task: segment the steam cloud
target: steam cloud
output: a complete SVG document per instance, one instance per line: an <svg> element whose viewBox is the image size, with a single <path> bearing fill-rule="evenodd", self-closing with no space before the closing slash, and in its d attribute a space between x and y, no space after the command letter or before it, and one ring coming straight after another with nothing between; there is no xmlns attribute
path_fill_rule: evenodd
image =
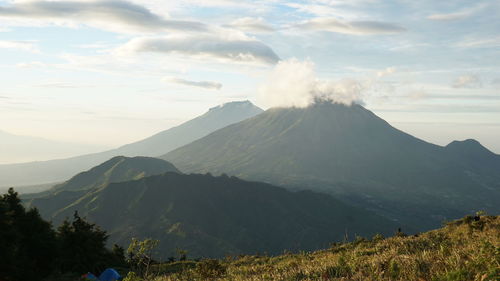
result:
<svg viewBox="0 0 500 281"><path fill-rule="evenodd" d="M319 80L314 70L314 64L309 61L302 62L296 59L289 59L291 60L280 61L268 77L268 81L259 89L259 101L269 107L306 107L317 101L327 101L349 105L356 103L362 104L362 97L367 85L364 83L354 79L342 79L337 81L329 80Z"/></svg>

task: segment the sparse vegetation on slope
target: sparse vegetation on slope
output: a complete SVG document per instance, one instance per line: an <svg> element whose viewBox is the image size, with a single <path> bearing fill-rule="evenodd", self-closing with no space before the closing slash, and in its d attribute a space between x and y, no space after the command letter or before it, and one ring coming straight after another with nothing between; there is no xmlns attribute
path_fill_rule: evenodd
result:
<svg viewBox="0 0 500 281"><path fill-rule="evenodd" d="M285 254L277 257L257 256L244 256L237 258L227 258L223 260L203 260L194 265L190 263L186 265L184 270L159 277L155 281L204 280L284 280L375 280L462 281L470 280L485 281L500 280L500 216L470 216L449 223L443 228L418 235L408 236L401 234L385 239L379 235L369 239L358 238L354 243L334 244L330 249L314 252L306 252L298 254ZM182 268L179 264L173 263L171 267Z"/></svg>

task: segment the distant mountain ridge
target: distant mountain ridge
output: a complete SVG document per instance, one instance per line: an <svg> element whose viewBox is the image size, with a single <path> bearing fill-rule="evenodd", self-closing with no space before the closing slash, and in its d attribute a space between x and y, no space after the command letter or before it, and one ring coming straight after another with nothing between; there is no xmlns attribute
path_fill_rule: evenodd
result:
<svg viewBox="0 0 500 281"><path fill-rule="evenodd" d="M325 191L352 204L369 208L389 217L413 224L424 230L439 226L443 220L457 218L471 212L483 209L493 213L500 213L500 156L492 153L475 141L455 142L446 147L431 144L398 130L368 110L359 105L348 106L324 102L305 108L273 108L253 118L231 125L160 157L171 162L185 172L221 174L225 173L246 179L262 181L295 188Z"/></svg>
<svg viewBox="0 0 500 281"><path fill-rule="evenodd" d="M62 209L84 196L90 192L94 192L102 188L111 183L123 182L127 181L140 179L144 177L161 174L168 172L181 173L178 169L170 163L160 159L148 157L131 157L117 156L87 171L75 175L71 179L48 190L40 193L23 195L22 198L27 202L29 206L35 206L39 208L41 214L48 217L52 216L55 211Z"/></svg>
<svg viewBox="0 0 500 281"><path fill-rule="evenodd" d="M63 190L88 190L100 188L107 184L139 179L148 176L161 174L167 172L172 172L181 173L178 169L169 162L156 158L139 156L133 157L117 156L85 172L79 173L66 182L54 187L54 191Z"/></svg>
<svg viewBox="0 0 500 281"><path fill-rule="evenodd" d="M251 254L262 253L277 254L287 250L295 251L319 249L327 246L332 242L343 240L346 234L352 239L357 235L370 237L377 233L391 234L401 225L364 210L349 206L327 195L309 191L293 192L264 183L244 181L234 177L193 174L187 175L171 172L159 175L146 177L136 180L108 184L69 200L61 205L58 197L49 197L42 201L33 201L32 205L38 207L43 216L53 221L56 226L65 218L71 216L74 211L99 225L110 234L110 242L127 246L132 237L157 239L161 241L158 253L164 259L175 254L177 248L187 250L191 257L222 257L228 254Z"/></svg>
<svg viewBox="0 0 500 281"><path fill-rule="evenodd" d="M72 143L57 141L36 137L13 134L0 130L0 164L9 163L18 163L39 160L54 159L103 150L104 150L108 147L97 145Z"/></svg>
<svg viewBox="0 0 500 281"><path fill-rule="evenodd" d="M204 136L218 129L254 116L264 111L248 101L240 101L238 102L231 102L212 108L204 114L180 125L164 131L141 141L123 146L119 148L98 153L90 154L64 159L26 163L0 165L0 187L14 186L60 182L65 180L82 170L86 170L115 156L159 156L171 150L186 144Z"/></svg>
<svg viewBox="0 0 500 281"><path fill-rule="evenodd" d="M239 101L237 102L232 102L210 108L208 112L200 116L186 122L179 126L161 132L141 141L126 145L118 148L120 155L133 156L147 156L156 157L165 154L166 152L182 146L219 129L231 124L247 119L259 114L264 111L249 101Z"/></svg>

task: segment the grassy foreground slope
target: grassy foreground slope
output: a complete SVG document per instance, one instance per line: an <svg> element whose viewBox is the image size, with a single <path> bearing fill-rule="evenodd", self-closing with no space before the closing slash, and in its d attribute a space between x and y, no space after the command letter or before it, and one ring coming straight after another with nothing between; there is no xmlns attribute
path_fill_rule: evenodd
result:
<svg viewBox="0 0 500 281"><path fill-rule="evenodd" d="M351 243L333 245L330 249L314 252L298 254L286 254L276 257L246 256L235 259L228 258L224 260L207 260L192 264L187 263L183 271L159 277L155 281L186 280L327 280L394 280L437 281L500 280L500 216L470 216L447 224L444 228L412 236L399 235L389 238L375 237L369 240L360 238ZM180 263L169 265L179 269Z"/></svg>

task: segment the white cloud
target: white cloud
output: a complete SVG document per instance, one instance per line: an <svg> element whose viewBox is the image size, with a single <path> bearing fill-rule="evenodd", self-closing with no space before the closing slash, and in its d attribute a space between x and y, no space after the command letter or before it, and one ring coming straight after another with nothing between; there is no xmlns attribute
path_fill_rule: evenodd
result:
<svg viewBox="0 0 500 281"><path fill-rule="evenodd" d="M266 83L259 88L259 100L268 107L305 107L318 100L335 102L350 105L353 103L362 103L362 97L366 87L363 82L353 79L342 79L337 81L329 80L322 80L318 79L314 70L314 64L309 61L302 62L295 59L291 59L278 63L270 74Z"/></svg>
<svg viewBox="0 0 500 281"><path fill-rule="evenodd" d="M255 9L269 2L269 0L265 1L245 0L237 0L239 1L233 0L182 0L178 1L169 1L173 7L182 8L188 8L193 6L196 7L215 7L228 8L226 7L234 8L251 9Z"/></svg>
<svg viewBox="0 0 500 281"><path fill-rule="evenodd" d="M31 68L42 67L46 67L47 65L39 61L34 61L30 62L20 63L16 64L16 67L23 68Z"/></svg>
<svg viewBox="0 0 500 281"><path fill-rule="evenodd" d="M94 87L94 85L86 84L81 84L72 82L62 81L46 81L39 83L31 85L34 87L45 88L63 89L82 88Z"/></svg>
<svg viewBox="0 0 500 281"><path fill-rule="evenodd" d="M193 81L175 77L164 77L163 81L177 84L187 86L202 88L212 90L219 90L222 88L222 84L217 82L207 81Z"/></svg>
<svg viewBox="0 0 500 281"><path fill-rule="evenodd" d="M390 34L400 33L406 31L406 29L397 25L391 23L375 21L343 21L333 18L317 18L295 25L299 28L307 30L313 30L324 31L347 34L358 35Z"/></svg>
<svg viewBox="0 0 500 281"><path fill-rule="evenodd" d="M39 51L37 47L36 42L32 41L25 41L5 40L0 40L0 49L13 49L26 51L35 53L39 53Z"/></svg>
<svg viewBox="0 0 500 281"><path fill-rule="evenodd" d="M409 91L407 97L412 100L416 101L418 100L422 100L429 97L429 94L425 91L422 89L418 89L420 90L413 90Z"/></svg>
<svg viewBox="0 0 500 281"><path fill-rule="evenodd" d="M242 31L251 32L271 32L275 30L272 26L265 22L263 18L262 18L243 17L245 18L240 18L233 21L229 24L226 26L230 27L235 28Z"/></svg>
<svg viewBox="0 0 500 281"><path fill-rule="evenodd" d="M457 43L453 46L460 48L491 48L500 47L500 36L494 36L490 38L468 38Z"/></svg>
<svg viewBox="0 0 500 281"><path fill-rule="evenodd" d="M452 85L453 88L480 88L482 87L482 83L480 78L476 75L462 75L455 80Z"/></svg>
<svg viewBox="0 0 500 281"><path fill-rule="evenodd" d="M363 11L360 7L365 7L368 2L374 2L372 1L334 1L330 0L324 1L318 0L320 1L296 2L291 2L285 3L285 5L296 10L296 11L320 17L332 17L339 18L345 20L355 20L361 18L365 18L370 16L369 14Z"/></svg>
<svg viewBox="0 0 500 281"><path fill-rule="evenodd" d="M378 78L382 78L382 77L390 75L395 73L398 70L394 67L389 67L385 69L377 72L377 76Z"/></svg>
<svg viewBox="0 0 500 281"><path fill-rule="evenodd" d="M432 20L443 21L447 21L458 20L463 19L470 16L470 13L462 12L455 12L457 13L439 14L433 14L428 16L427 18Z"/></svg>
<svg viewBox="0 0 500 281"><path fill-rule="evenodd" d="M438 13L429 15L427 18L431 20L442 21L448 21L461 20L469 17L487 6L486 4L481 4L479 5L474 7L470 7L462 10L460 11L449 13Z"/></svg>
<svg viewBox="0 0 500 281"><path fill-rule="evenodd" d="M74 46L83 49L100 49L104 50L109 49L112 45L108 43L100 42L95 42L97 43L84 44L76 45Z"/></svg>
<svg viewBox="0 0 500 281"><path fill-rule="evenodd" d="M37 20L47 24L67 25L84 24L95 27L118 32L127 32L170 31L207 31L207 26L201 22L168 19L153 13L144 7L130 2L115 0L108 0L88 1L81 0L77 1L38 1L16 2L7 6L0 6L0 18L24 19L30 21Z"/></svg>
<svg viewBox="0 0 500 281"><path fill-rule="evenodd" d="M125 55L137 53L152 53L177 54L196 58L205 59L220 60L224 62L274 64L278 62L279 58L271 48L259 41L243 37L225 37L214 35L192 36L173 36L155 37L143 37L133 39L116 50L114 54Z"/></svg>

